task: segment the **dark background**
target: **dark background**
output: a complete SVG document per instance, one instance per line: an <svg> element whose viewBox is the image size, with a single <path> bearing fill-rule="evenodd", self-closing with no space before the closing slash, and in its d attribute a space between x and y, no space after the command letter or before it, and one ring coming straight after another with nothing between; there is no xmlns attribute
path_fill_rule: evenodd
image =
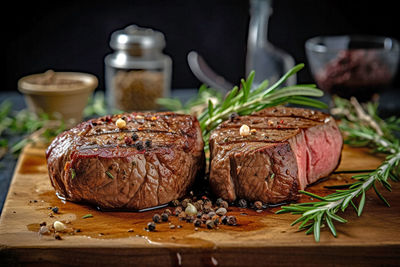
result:
<svg viewBox="0 0 400 267"><path fill-rule="evenodd" d="M104 90L104 56L111 52L108 42L111 33L130 24L153 28L161 31L165 34L167 41L165 52L171 56L173 61L173 71L172 88L196 88L201 84L190 71L186 61L186 55L191 49L200 52L214 69L233 83L237 83L244 74L248 24L249 20L249 2L245 0L238 1L228 0L177 1L179 0L100 1L31 1L22 3L15 1L8 3L9 7L3 9L2 23L3 33L3 53L5 62L1 63L3 79L2 91L17 91L17 80L24 75L45 71L51 69L58 71L79 71L93 73L100 79L99 89ZM274 12L269 23L269 38L272 43L290 53L298 63L307 63L304 50L304 42L309 38L317 35L362 34L384 35L400 39L398 23L399 12L395 1L354 1L338 0L332 1L310 0L277 0L273 2ZM308 69L304 69L298 76L300 82L313 82ZM399 88L399 75L396 75L394 86Z"/></svg>

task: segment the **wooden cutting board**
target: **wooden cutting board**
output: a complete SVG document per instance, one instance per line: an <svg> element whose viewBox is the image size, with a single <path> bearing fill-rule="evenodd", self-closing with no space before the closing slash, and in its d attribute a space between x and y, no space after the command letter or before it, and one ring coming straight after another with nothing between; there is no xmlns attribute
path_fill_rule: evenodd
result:
<svg viewBox="0 0 400 267"><path fill-rule="evenodd" d="M368 192L364 212L361 217L357 217L354 211L349 208L342 216L350 221L346 224L336 224L338 237L334 238L326 227L321 231L321 241L316 243L312 235L307 236L289 224L298 217L287 214L275 215L276 208L267 209L259 213L250 209L229 208L228 213L237 217L238 226L221 225L219 229L211 230L201 227L195 230L193 224L180 221L174 216L170 216L170 221L158 224L155 232L149 232L144 229L154 214L163 210L150 211L141 213L127 212L103 212L89 206L68 202L64 203L56 197L48 177L44 152L45 146L29 146L24 150L19 159L4 207L0 222L0 265L18 265L22 264L38 266L57 265L73 266L90 265L111 266L115 265L200 266L230 266L285 265L289 266L304 265L339 265L364 266L381 264L394 265L400 264L400 183L393 183L393 192L389 193L382 189L383 194L392 205L388 209L378 198L373 191ZM345 146L342 155L342 160L338 171L376 168L383 159L372 155L366 149L356 149ZM336 173L325 180L307 189L322 195L333 192L324 188L325 185L341 184L350 182L350 174ZM45 221L49 226L56 220L64 222L68 228L67 233L61 234L62 241L55 239L53 235L38 235L39 224ZM50 209L57 206L59 210L55 215ZM93 214L92 218L81 218L87 214ZM302 201L309 201L308 197L303 197ZM172 223L176 227L170 230Z"/></svg>

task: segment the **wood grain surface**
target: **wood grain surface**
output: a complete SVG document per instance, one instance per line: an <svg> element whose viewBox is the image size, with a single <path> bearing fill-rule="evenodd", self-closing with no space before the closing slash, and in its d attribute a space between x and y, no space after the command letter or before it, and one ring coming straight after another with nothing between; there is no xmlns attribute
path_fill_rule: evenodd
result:
<svg viewBox="0 0 400 267"><path fill-rule="evenodd" d="M312 265L336 266L340 265L355 266L400 265L400 183L393 183L393 192L389 193L382 189L383 194L391 204L390 208L386 207L372 191L368 192L363 214L360 218L349 208L342 216L350 221L346 224L336 224L338 237L334 238L326 227L322 229L320 242L316 243L312 235L308 236L289 225L297 216L286 214L278 215L274 214L278 207L257 212L251 209L229 208L228 213L237 217L238 226L221 225L218 229L209 230L203 226L195 230L193 224L180 221L172 215L168 222L157 224L156 232L145 231L146 224L151 221L153 214L162 212L164 209L139 213L131 212L105 212L88 205L60 201L57 197L49 181L44 153L45 146L28 146L20 156L0 220L0 265L60 266L80 266L84 265L107 266L180 266L293 266ZM338 171L376 168L383 159L372 155L366 149L356 149L345 146ZM330 193L324 186L351 182L351 174L335 173L318 183L306 189L322 195ZM50 225L57 220L64 222L68 230L60 235L62 240L55 239L53 235L38 235L39 224L45 222ZM58 207L59 213L51 212L53 207ZM303 197L300 201L310 201L309 197ZM92 218L81 218L90 213ZM171 225L175 225L175 229L170 229Z"/></svg>

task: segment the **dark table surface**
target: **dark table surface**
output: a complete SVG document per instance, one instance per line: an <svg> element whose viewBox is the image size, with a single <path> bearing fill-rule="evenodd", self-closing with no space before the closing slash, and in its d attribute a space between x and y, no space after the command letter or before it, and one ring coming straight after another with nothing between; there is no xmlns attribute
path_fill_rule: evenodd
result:
<svg viewBox="0 0 400 267"><path fill-rule="evenodd" d="M18 158L14 155L7 153L0 161L0 213L1 213L3 206L8 190ZM381 95L380 99L379 104L381 111L385 116L392 115L400 115L400 89L396 90L391 90L387 91ZM7 99L13 103L13 110L20 110L26 108L26 106L23 97L20 93L16 92L0 92L0 103ZM197 89L177 89L172 91L172 96L180 99L184 102L197 92ZM11 143L21 138L20 136L11 137ZM326 98L324 101L328 101Z"/></svg>

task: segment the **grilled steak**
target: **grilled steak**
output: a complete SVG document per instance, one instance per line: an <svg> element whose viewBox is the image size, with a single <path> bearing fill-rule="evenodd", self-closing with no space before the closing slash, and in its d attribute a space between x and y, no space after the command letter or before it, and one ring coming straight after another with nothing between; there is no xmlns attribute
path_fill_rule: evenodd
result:
<svg viewBox="0 0 400 267"><path fill-rule="evenodd" d="M298 190L303 189L308 185L329 174L336 168L339 162L343 142L341 134L333 118L327 114L311 110L297 108L277 107L275 108L268 108L248 116L234 117L222 123L210 136L210 185L216 195L230 201L243 198L253 201L259 200L268 203L276 203L298 199ZM253 130L250 136L240 136L239 129L244 123Z"/></svg>
<svg viewBox="0 0 400 267"><path fill-rule="evenodd" d="M164 204L183 196L194 181L196 175L203 169L204 161L203 141L199 124L195 117L165 112L163 113L136 113L102 117L84 122L56 137L46 151L49 175L53 186L59 196L68 200L91 203L105 209L122 209L139 210ZM116 122L119 117L125 120L126 127L118 128Z"/></svg>

